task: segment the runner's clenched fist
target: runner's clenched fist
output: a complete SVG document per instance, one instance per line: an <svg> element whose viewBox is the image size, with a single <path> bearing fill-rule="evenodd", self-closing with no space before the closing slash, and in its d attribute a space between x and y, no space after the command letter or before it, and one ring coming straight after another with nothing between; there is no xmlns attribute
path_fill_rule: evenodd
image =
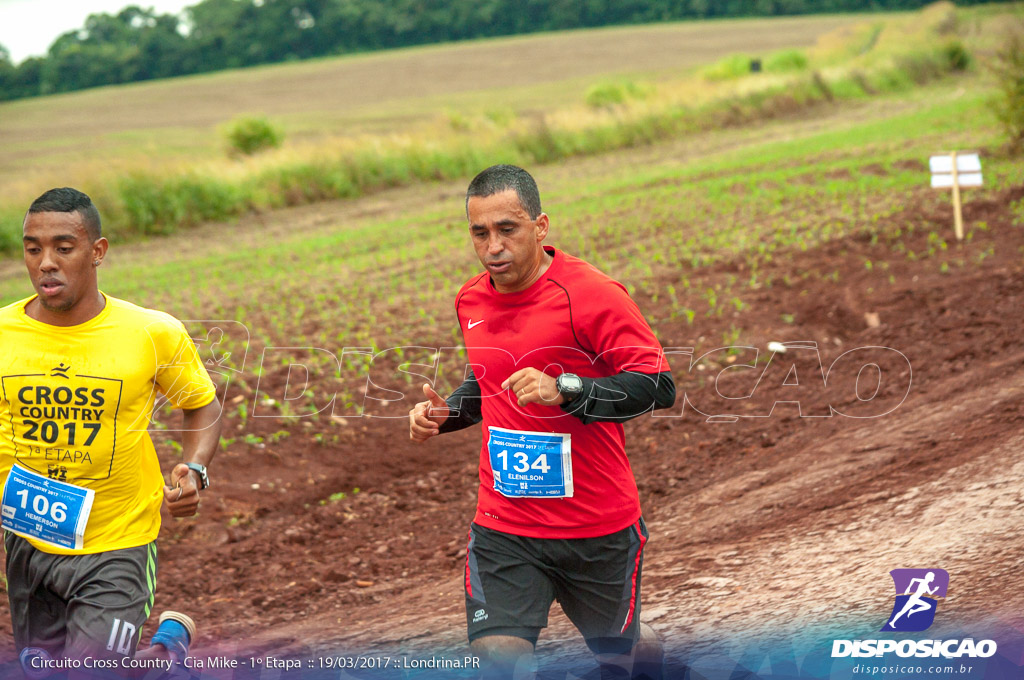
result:
<svg viewBox="0 0 1024 680"><path fill-rule="evenodd" d="M412 441L420 443L438 434L440 427L447 419L449 412L449 408L446 402L427 384L423 384L423 391L428 400L417 403L410 412L410 437Z"/></svg>

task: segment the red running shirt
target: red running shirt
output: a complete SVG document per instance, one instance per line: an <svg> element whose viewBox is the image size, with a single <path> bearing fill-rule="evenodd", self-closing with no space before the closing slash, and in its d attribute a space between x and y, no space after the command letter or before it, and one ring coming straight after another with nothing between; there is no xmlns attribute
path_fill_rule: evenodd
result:
<svg viewBox="0 0 1024 680"><path fill-rule="evenodd" d="M546 246L554 261L537 282L524 291L506 294L497 292L486 272L467 281L456 298L456 310L470 361L480 388L483 438L480 455L478 506L474 521L481 526L520 536L547 538L586 538L611 534L633 524L641 517L638 492L626 453L622 424L613 422L594 422L588 425L557 407L529 404L520 408L514 395L500 386L512 373L530 366L553 376L568 372L591 378L609 377L626 370L651 375L670 370L658 341L624 286L582 260ZM508 498L496 492L487 447L488 426L545 433L569 433L571 438L574 496L569 498Z"/></svg>

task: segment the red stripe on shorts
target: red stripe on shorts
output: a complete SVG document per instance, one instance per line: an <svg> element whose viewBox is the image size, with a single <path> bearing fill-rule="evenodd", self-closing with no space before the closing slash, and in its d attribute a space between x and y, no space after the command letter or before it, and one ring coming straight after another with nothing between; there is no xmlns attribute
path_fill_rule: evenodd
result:
<svg viewBox="0 0 1024 680"><path fill-rule="evenodd" d="M634 615L636 599L636 584L642 552L647 539L643 535L640 529L639 520L634 525L640 540L640 546L635 559L634 570L632 576L632 583L629 607L625 621L620 633L623 633L629 626Z"/></svg>
<svg viewBox="0 0 1024 680"><path fill-rule="evenodd" d="M473 597L471 581L470 564L469 560L470 556L470 545L472 542L472 531L471 529L467 533L468 537L466 554L465 573L465 586L467 594L471 597Z"/></svg>

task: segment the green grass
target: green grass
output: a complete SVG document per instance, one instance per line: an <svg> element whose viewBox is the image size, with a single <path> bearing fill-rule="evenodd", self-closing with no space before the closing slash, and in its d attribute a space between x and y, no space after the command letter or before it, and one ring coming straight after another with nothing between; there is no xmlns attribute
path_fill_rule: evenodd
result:
<svg viewBox="0 0 1024 680"><path fill-rule="evenodd" d="M842 104L795 108L800 117L769 115L784 97L804 96L810 105L826 97L805 75L801 87L708 104L683 116L674 110L648 111L647 119L595 118L592 126L511 127L522 137L503 134L504 119L490 138L472 126L494 124L487 116L460 121L488 143L426 147L400 141L362 156L325 158L319 167L301 158L259 169L245 199L265 208L379 191L375 198L244 218L239 224L200 225L193 233L159 236L161 223L141 242L114 246L101 272L102 288L112 294L189 319L232 319L248 326L252 340L246 379L254 377L262 348L268 346L318 346L340 355L341 348L461 345L450 304L458 286L480 268L468 243L460 195L473 168L505 160L522 161L537 175L553 226L550 242L590 261L624 283L636 295L650 299L652 325L699 326L705 318L729 320L746 309L755 290L797 281L811 272L790 271L781 282L764 273L778 258L856 233L866 233L909 259L924 259L949 272L948 232L900 213L910 195L937 214L948 210L949 195L928 189L927 156L949 148L982 149L986 186L970 195L983 198L1024 183L1024 168L1017 161L984 151L1001 146L1002 134L989 105L991 88L974 75L960 75L920 88L908 76L885 89L885 70L866 72L878 94L860 93ZM126 176L128 194L139 198L135 210L182 220L200 210L218 220L222 204L236 201L237 177L227 176L212 184L188 174L169 178L181 203L146 194L149 178ZM31 293L23 270L12 261L0 276L0 301L9 302ZM725 261L742 263L742 274L705 278L711 268ZM907 252L901 236L922 230L928 237L926 249ZM326 354L309 360L329 374L336 371ZM429 362L429 357L409 350L395 360ZM277 406L299 412L312 405L301 401ZM231 338L225 347L241 357L240 338ZM339 403L356 404L360 397L349 390ZM829 80L831 90L840 90L841 76ZM279 360L262 370L282 371ZM1024 220L1020 204L1010 208Z"/></svg>
<svg viewBox="0 0 1024 680"><path fill-rule="evenodd" d="M893 240L895 231L921 226L889 223L909 194L925 191L929 177L923 166L930 153L949 147L976 148L997 144L1000 132L986 104L989 91L973 89L963 94L958 83L884 100L907 110L862 122L844 121L809 135L790 122L777 124L795 130L791 139L759 143L754 135L736 150L707 153L685 163L620 163L639 151L618 151L611 164L595 161L580 184L577 169L543 182L547 211L554 217L553 243L589 260L624 282L635 293L671 300L651 322L696 321L742 310L751 291L771 283L758 278L758 271L784 251L804 249L866 229ZM386 347L417 344L460 344L449 307L457 285L476 271L457 197L398 207L394 216L366 218L244 243L227 236L212 239L201 249L142 256L123 245L112 252L123 264L104 269L101 280L107 292L187 317L234 319L250 327L257 357L261 346L307 344L339 352L343 346ZM1009 159L985 157L986 194L1024 183L1024 169ZM745 276L709 289L690 289L705 268L728 259L745 262ZM0 297L8 302L29 293L22 271L0 280ZM938 257L942 250L939 241L920 257ZM927 195L937 206L949 198L938 191ZM715 133L743 137L745 131ZM868 164L883 172L863 172ZM908 159L922 165L907 168Z"/></svg>
<svg viewBox="0 0 1024 680"><path fill-rule="evenodd" d="M805 275L828 276L829 272L790 271L781 281L764 273L779 258L857 233L867 233L907 259L926 260L938 271L952 271L956 266L949 254L950 229L899 217L909 195L939 213L950 210L948 195L928 189L928 155L949 147L987 149L999 143L1001 133L987 103L990 91L960 82L879 98L880 114L863 107L854 116L831 111L819 126L784 120L754 129L739 128L709 133L698 141L683 138L667 146L614 151L603 157L571 159L536 171L553 228L548 242L586 259L623 282L642 302L654 329L693 327L695 337L709 320L726 328L742 329L742 314L758 291L775 285L796 286ZM230 233L207 225L197 232L198 244L181 234L113 248L101 274L102 288L109 293L189 319L226 319L244 323L252 337L242 378L253 389L264 346L319 347L341 357L343 347L373 348L459 346L462 340L450 304L459 285L479 270L467 236L460 196L461 180L418 189L410 187L380 195L388 211L354 218L328 217L342 210L337 204L316 220L281 214L281 226L246 223ZM355 415L362 400L350 376L358 376L364 361L348 355L342 362L341 382L330 354L301 355L313 378L310 395L329 389L339 394L338 409ZM970 195L982 199L1008 187L1024 185L1024 168L1007 158L984 156L986 187ZM0 280L0 300L7 302L31 293L24 271L12 266ZM308 412L316 401L309 395L273 406L280 415ZM390 353L393 362L432 363L431 348ZM928 233L928 247L914 254L902 249L904 235L916 232ZM741 274L710 276L713 267L723 262L742 263ZM286 371L288 360L279 356L262 367L262 373ZM240 337L231 337L221 346L237 357L244 355ZM442 376L454 376L455 355L448 354Z"/></svg>

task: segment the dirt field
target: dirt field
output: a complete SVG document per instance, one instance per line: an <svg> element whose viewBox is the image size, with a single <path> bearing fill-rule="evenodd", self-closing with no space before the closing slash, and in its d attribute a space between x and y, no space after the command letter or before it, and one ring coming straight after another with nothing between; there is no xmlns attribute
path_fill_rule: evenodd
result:
<svg viewBox="0 0 1024 680"><path fill-rule="evenodd" d="M1019 309L1024 302L1021 256L1024 236L1007 221L1006 204L1024 195L1024 187L995 201L967 202L967 219L987 221L991 228L971 248L995 247L995 256L954 275L936 273L933 261L912 263L857 238L833 242L822 248L782 259L786 268L841 272L842 288L815 276L797 288L766 291L744 318L745 342L763 349L770 340L816 342L825 368L845 351L862 346L885 346L903 352L914 371L908 397L899 403L910 377L899 361L884 364L879 400L896 410L875 419L799 418L791 405L779 404L769 419L708 423L688 408L682 418L642 418L627 427L629 447L652 537L646 559L643 618L676 646L691 648L731 634L757 636L811 625L878 627L892 602L887 572L896 567L939 566L951 573L950 595L942 607L940 629L1019 614L1024 603L1017 573L1024 466L1020 454L1024 367ZM220 455L215 488L198 521L168 522L162 536L159 603L184 602L203 620L200 648L299 654L351 648L369 650L459 649L464 643L461 577L465 530L474 508L478 432L457 433L419 448L407 442L403 422L364 420L336 421L344 446L291 446ZM578 654L582 645L562 615L556 613L541 646L542 659ZM799 396L804 413L857 408L853 393L810 389ZM913 284L865 292L878 281L860 264L866 256ZM780 397L778 383L758 386L749 410L758 414ZM681 395L701 393L684 360L673 364ZM922 212L910 196L906 215L945 226L948 215ZM814 385L813 363L796 363L801 382ZM750 378L723 382L722 392L753 387ZM355 487L361 492L321 506L330 493ZM794 310L794 324L780 324L778 310ZM878 313L880 325L868 328L865 312ZM708 322L704 335L712 339L720 329Z"/></svg>
<svg viewBox="0 0 1024 680"><path fill-rule="evenodd" d="M934 260L910 260L863 236L846 237L803 252L778 253L766 275L811 271L809 278L760 290L740 316L659 325L665 346L696 346L695 357L714 349L733 323L745 329L738 343L764 349L770 341L814 343L825 371L846 351L865 346L895 349L875 352L881 378L876 398L872 374L836 370L825 389L812 351L778 356L762 384L755 384L760 371L726 371L718 389L731 397L754 391L751 399L725 404L710 391L713 375L752 359L744 353L691 367L685 354L671 357L679 394L675 417L641 418L626 426L628 447L651 534L645 560L643 618L669 642L672 669L726 637L762 639L808 629L878 631L892 604L891 568L940 567L951 573L950 590L931 631L935 636L997 624L1005 629L1024 627L1019 551L1024 545L1018 513L1024 500L1023 415L1024 237L1007 207L1024 196L1022 185L994 196L966 196L965 217L969 224L987 223L968 245L949 247L972 263L942 274ZM479 433L473 429L414 447L400 420L335 419L329 427L340 443L321 444L301 427L274 445L234 446L220 454L212 471L214 484L197 520L166 522L161 536L158 608L183 608L200 619L199 653L305 655L351 650L411 653L464 650L464 617L461 580L466 531L475 503ZM903 212L892 217L926 226L906 239L909 250L925 251L928 228L948 231L950 218L924 188L906 195ZM539 648L542 665L585 663L582 641L556 608ZM692 278L697 288L742 272L743 262L724 262ZM772 414L768 417L710 422L684 404L684 396L707 413ZM10 624L5 605L0 612L1 651L10 654ZM280 424L250 419L245 430L268 438ZM387 195L350 204L343 210L370 210L389 200ZM791 401L795 392L804 416L838 412L869 417L801 417ZM653 315L663 303L639 296L640 308ZM792 356L801 387L785 386ZM658 272L665 282L679 279L683 265ZM176 460L170 448L160 447L165 470ZM312 209L290 213L322 220ZM227 424L242 436L235 416ZM882 285L891 273L900 284Z"/></svg>
<svg viewBox="0 0 1024 680"><path fill-rule="evenodd" d="M817 277L805 281L801 290L772 288L746 313L744 342L764 348L768 341L814 341L826 369L839 354L858 346L885 346L904 353L914 370L909 396L892 413L873 419L796 417L795 408L778 405L771 417L736 423L708 423L688 409L682 418L642 418L627 427L629 446L652 536L646 557L644 619L675 644L693 644L730 633L757 635L813 623L877 625L889 603L889 569L933 564L951 572L951 588L941 618L961 623L1021 612L1019 508L1024 499L1021 422L1022 377L1021 317L1012 311L1024 304L1020 250L1024 237L1008 223L1005 206L1024 194L1024 188L997 201L967 202L967 219L985 219L992 228L970 247L994 246L996 254L979 266L950 276L934 272L934 264L893 259L887 249L854 238L785 259L787 268L841 271L842 290ZM161 539L160 606L181 601L203 621L199 645L305 653L348 647L367 649L459 648L464 624L460 586L465 530L474 505L477 432L458 433L420 448L407 443L401 421L337 420L344 446L289 446L220 455L215 486L198 521L167 522ZM873 281L860 256L883 262L914 285L866 294ZM810 389L799 397L805 414L833 407L848 412L856 397ZM541 651L566 653L579 645L567 623L557 614ZM897 361L884 369L880 399L903 394L907 377ZM700 394L684 360L673 363L681 393ZM759 386L750 402L755 413L781 396L771 384ZM914 217L945 225L947 215L919 213L912 197L906 209ZM332 493L359 485L360 492L338 502L318 504ZM795 322L783 327L777 318L779 309L795 310ZM881 325L868 328L864 313L878 313ZM750 379L736 379L722 390L747 385ZM810 369L799 378L813 385ZM719 330L709 322L706 337Z"/></svg>

